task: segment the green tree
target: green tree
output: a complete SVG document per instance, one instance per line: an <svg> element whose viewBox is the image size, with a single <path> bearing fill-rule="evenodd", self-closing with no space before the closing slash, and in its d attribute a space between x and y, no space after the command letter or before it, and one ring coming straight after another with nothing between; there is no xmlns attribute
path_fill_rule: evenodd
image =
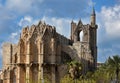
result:
<svg viewBox="0 0 120 83"><path fill-rule="evenodd" d="M93 75L91 75L92 79L93 79L97 82L95 83L110 83L110 77L111 79L110 74L108 70L107 66L104 65L102 66L95 71Z"/></svg>
<svg viewBox="0 0 120 83"><path fill-rule="evenodd" d="M119 76L120 68L120 56L116 55L112 57L110 57L108 58L105 63L102 64L101 67L97 68L98 69L93 72L87 72L87 74L82 76L82 68L83 70L82 64L75 61L71 61L69 64L69 70L68 68L69 72L69 75L66 75L61 81L61 83L112 83L110 82L114 81L114 83L120 83L118 81L120 74ZM115 79L117 79L116 82L115 81ZM77 71L78 69L79 71L79 72ZM75 80L76 78L76 82ZM75 73L76 72L78 73Z"/></svg>
<svg viewBox="0 0 120 83"><path fill-rule="evenodd" d="M74 60L70 62L69 65L69 71L70 77L74 79L78 79L82 73L82 64Z"/></svg>
<svg viewBox="0 0 120 83"><path fill-rule="evenodd" d="M112 57L109 57L106 63L107 64L109 69L115 72L116 78L118 81L120 69L120 57L117 55L116 55Z"/></svg>

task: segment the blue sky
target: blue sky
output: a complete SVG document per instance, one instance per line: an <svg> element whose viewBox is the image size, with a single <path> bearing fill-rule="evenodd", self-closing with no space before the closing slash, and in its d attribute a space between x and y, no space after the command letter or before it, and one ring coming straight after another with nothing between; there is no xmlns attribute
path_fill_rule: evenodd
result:
<svg viewBox="0 0 120 83"><path fill-rule="evenodd" d="M120 30L120 0L0 0L0 65L2 65L2 46L3 42L8 42L17 43L18 41L19 35L23 27L29 25L36 24L41 20L45 21L48 25L49 24L56 26L57 32L58 32L68 37L70 36L70 24L71 20L73 20L77 22L81 18L84 24L90 23L90 16L92 8L93 4L94 5L96 12L97 16L98 32L98 62L104 62L108 57L109 56L116 55L116 54L120 55L120 50L119 52L120 47L120 43L119 45L120 39L120 34L119 36Z"/></svg>

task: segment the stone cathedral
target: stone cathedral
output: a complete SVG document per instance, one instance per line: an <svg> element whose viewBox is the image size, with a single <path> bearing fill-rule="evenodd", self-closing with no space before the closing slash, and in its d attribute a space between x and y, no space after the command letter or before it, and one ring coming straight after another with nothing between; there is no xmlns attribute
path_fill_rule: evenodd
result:
<svg viewBox="0 0 120 83"><path fill-rule="evenodd" d="M3 83L39 83L43 82L46 77L50 82L51 83L60 83L60 79L67 73L67 69L66 62L70 60L75 60L82 63L84 65L84 69L83 72L92 71L96 68L97 60L97 31L96 16L94 8L91 15L90 24L86 24L84 25L80 19L78 23L75 23L73 20L71 23L71 32L70 39L65 37L57 32L55 27L47 24L41 21L36 25L32 25L31 27L27 27L23 28L19 39L18 44L4 43L3 46L3 67L2 71L3 75L2 81L3 79Z"/></svg>

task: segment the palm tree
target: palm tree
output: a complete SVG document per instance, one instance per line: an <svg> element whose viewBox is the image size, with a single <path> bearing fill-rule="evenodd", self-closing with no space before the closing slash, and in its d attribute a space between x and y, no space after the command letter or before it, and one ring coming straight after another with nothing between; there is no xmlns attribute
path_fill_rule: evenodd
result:
<svg viewBox="0 0 120 83"><path fill-rule="evenodd" d="M117 55L116 55L112 57L109 57L106 63L107 63L109 68L112 68L110 69L114 71L116 76L116 80L118 81L120 69L120 57Z"/></svg>

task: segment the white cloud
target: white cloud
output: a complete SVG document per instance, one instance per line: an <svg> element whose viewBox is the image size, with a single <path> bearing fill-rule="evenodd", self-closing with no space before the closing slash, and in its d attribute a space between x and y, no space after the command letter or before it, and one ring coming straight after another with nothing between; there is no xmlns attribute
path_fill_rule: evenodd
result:
<svg viewBox="0 0 120 83"><path fill-rule="evenodd" d="M70 35L70 30L71 26L70 25L72 20L70 19L61 18L51 17L47 17L45 16L40 19L43 21L45 21L45 23L56 27L57 32L59 32L61 34L66 36L67 37L71 36ZM18 24L20 27L31 26L33 24L39 24L37 23L41 20L39 19L40 20L37 19L33 19L33 17L29 16L24 16L26 17L22 18L21 19L18 23Z"/></svg>
<svg viewBox="0 0 120 83"><path fill-rule="evenodd" d="M9 10L10 9L20 12L26 12L30 10L34 5L35 7L35 3L40 3L44 0L6 0L6 6Z"/></svg>
<svg viewBox="0 0 120 83"><path fill-rule="evenodd" d="M70 36L71 23L72 19L68 18L64 18L50 17L43 16L41 19L43 21L45 21L45 23L56 27L57 32L61 33L60 34L64 35L69 38ZM39 24L37 23L41 20L39 19L33 19L33 17L29 16L25 16L22 18L21 19L18 23L18 24L20 27L31 26L33 24ZM87 24L89 22L88 19L90 18L84 18L83 20L82 18L83 24ZM74 19L74 22L78 23L78 20L80 19Z"/></svg>
<svg viewBox="0 0 120 83"><path fill-rule="evenodd" d="M91 0L88 0L88 5L93 7L96 3Z"/></svg>
<svg viewBox="0 0 120 83"><path fill-rule="evenodd" d="M40 19L43 21L45 21L45 23L56 27L57 32L59 32L61 34L66 36L67 37L71 36L70 35L70 27L71 29L70 25L72 20L70 19L59 18L53 17L47 17L45 16ZM40 20L37 19L33 19L33 17L29 16L23 16L25 17L21 18L19 22L18 21L18 25L21 27L30 26L33 24L39 24L37 23L41 20L39 19ZM18 36L18 32L16 33L17 32L13 33L12 33L10 37L11 38L15 38L16 36L17 34Z"/></svg>
<svg viewBox="0 0 120 83"><path fill-rule="evenodd" d="M11 33L9 37L8 36L8 41L12 43L18 43L18 41L20 37L21 30Z"/></svg>
<svg viewBox="0 0 120 83"><path fill-rule="evenodd" d="M115 7L102 7L102 9L98 16L100 16L102 23L101 22L102 27L100 28L103 28L104 26L106 33L107 37L110 38L120 38L120 34L119 36L120 30L120 6L118 5L113 6Z"/></svg>
<svg viewBox="0 0 120 83"><path fill-rule="evenodd" d="M19 26L23 27L29 25L31 24L29 23L31 23L33 18L29 16L25 16L23 19L22 17L18 24Z"/></svg>
<svg viewBox="0 0 120 83"><path fill-rule="evenodd" d="M116 6L108 7L104 6L102 7L100 12L97 12L97 24L99 25L98 28L98 48L99 46L98 53L98 60L100 61L104 61L110 56L112 56L116 54L120 54L119 50L120 46L119 44L120 38L120 34L119 36L120 30L120 6L118 5L114 5Z"/></svg>
<svg viewBox="0 0 120 83"><path fill-rule="evenodd" d="M48 24L49 24L56 27L57 32L59 32L59 33L68 37L70 36L70 27L71 19L66 19L62 18L50 17L52 18L46 17L45 16L41 19L44 21Z"/></svg>
<svg viewBox="0 0 120 83"><path fill-rule="evenodd" d="M38 22L38 20L37 19L33 19L33 17L29 16L23 16L25 17L21 18L19 22L18 21L18 25L21 27L30 26L33 24L37 24Z"/></svg>
<svg viewBox="0 0 120 83"><path fill-rule="evenodd" d="M18 33L16 32L11 34L11 38L15 38L16 35L17 37Z"/></svg>

